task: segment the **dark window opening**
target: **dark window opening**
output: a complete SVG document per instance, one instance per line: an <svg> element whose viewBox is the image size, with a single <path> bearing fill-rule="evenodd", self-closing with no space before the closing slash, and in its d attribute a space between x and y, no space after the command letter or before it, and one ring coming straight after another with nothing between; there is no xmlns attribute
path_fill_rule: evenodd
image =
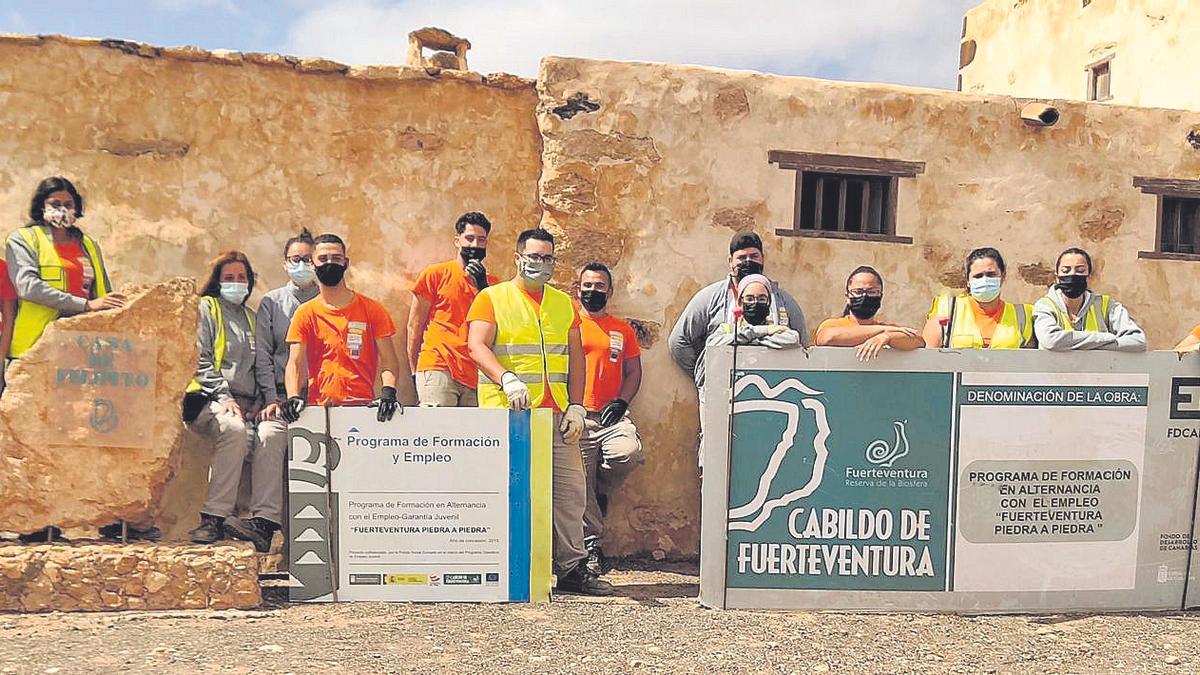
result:
<svg viewBox="0 0 1200 675"><path fill-rule="evenodd" d="M801 236L911 243L911 237L897 236L896 231L897 196L900 178L912 178L924 171L924 162L785 151L770 151L768 160L783 169L795 171L795 198L792 228L777 228L776 233L782 236Z"/></svg>
<svg viewBox="0 0 1200 675"><path fill-rule="evenodd" d="M1188 260L1200 260L1200 180L1134 177L1133 184L1147 194L1157 196L1157 210L1154 251L1142 251L1138 254L1140 258Z"/></svg>
<svg viewBox="0 0 1200 675"><path fill-rule="evenodd" d="M1106 101L1112 99L1111 90L1111 60L1105 60L1105 61L1089 66L1088 100L1093 101Z"/></svg>

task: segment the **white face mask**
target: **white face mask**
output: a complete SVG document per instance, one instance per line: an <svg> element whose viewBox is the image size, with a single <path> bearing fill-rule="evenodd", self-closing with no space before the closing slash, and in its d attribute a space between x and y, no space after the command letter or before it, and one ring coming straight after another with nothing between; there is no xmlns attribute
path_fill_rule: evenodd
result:
<svg viewBox="0 0 1200 675"><path fill-rule="evenodd" d="M292 282L299 286L308 286L314 283L316 277L314 268L312 264L307 262L302 261L297 263L287 262L287 273Z"/></svg>
<svg viewBox="0 0 1200 675"><path fill-rule="evenodd" d="M74 225L76 218L74 211L62 206L45 206L43 213L43 222L55 228L64 228Z"/></svg>
<svg viewBox="0 0 1200 675"><path fill-rule="evenodd" d="M248 284L240 282L221 282L220 289L221 297L232 304L239 304L245 299L248 294Z"/></svg>

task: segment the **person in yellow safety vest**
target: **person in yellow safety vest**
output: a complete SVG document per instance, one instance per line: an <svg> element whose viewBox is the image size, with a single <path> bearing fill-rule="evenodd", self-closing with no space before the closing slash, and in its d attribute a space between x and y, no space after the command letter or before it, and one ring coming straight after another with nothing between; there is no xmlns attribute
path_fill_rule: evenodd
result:
<svg viewBox="0 0 1200 675"><path fill-rule="evenodd" d="M1009 303L1001 299L1001 287L1006 277L1005 263L999 251L990 247L974 249L968 256L965 267L968 289L966 294L944 293L935 298L922 334L927 347L1008 349L1031 348L1036 346L1033 330L1032 308L1029 304Z"/></svg>
<svg viewBox="0 0 1200 675"><path fill-rule="evenodd" d="M283 452L267 453L258 441L254 422L263 402L256 375L254 314L245 304L255 284L255 275L247 255L238 251L227 251L214 260L199 302L198 362L195 378L187 389L184 415L188 428L214 445L207 496L200 513L200 524L189 533L193 543L212 544L226 536L225 520L233 516L244 463L252 451L252 474L282 473ZM282 492L277 495L253 494L255 503L274 502L270 516L280 522ZM256 482L251 488L261 493L272 488L272 483Z"/></svg>
<svg viewBox="0 0 1200 675"><path fill-rule="evenodd" d="M1060 254L1056 263L1057 281L1034 306L1034 330L1040 349L1059 351L1101 349L1143 353L1147 348L1146 335L1123 306L1108 295L1095 293L1089 290L1089 281L1093 270L1091 256L1081 248L1068 248Z"/></svg>
<svg viewBox="0 0 1200 675"><path fill-rule="evenodd" d="M42 180L35 189L29 208L29 222L9 235L6 244L7 273L17 293L16 313L10 339L5 338L10 350L2 355L6 359L21 357L39 340L47 326L58 317L124 307L125 296L111 292L111 285L99 246L79 229L76 222L84 216L84 200L70 180L55 175ZM28 543L49 541L60 536L62 531L52 525L36 532L21 535L21 541Z"/></svg>
<svg viewBox="0 0 1200 675"><path fill-rule="evenodd" d="M553 410L555 416L552 465L554 554L558 591L594 595L612 595L614 588L588 568L583 525L587 492L579 442L587 419L584 405L586 364L580 331L581 322L569 295L547 284L555 268L554 237L542 228L521 231L517 239L515 262L518 274L511 280L488 286L477 295L467 313L469 354L478 368L478 407L520 410L543 407Z"/></svg>

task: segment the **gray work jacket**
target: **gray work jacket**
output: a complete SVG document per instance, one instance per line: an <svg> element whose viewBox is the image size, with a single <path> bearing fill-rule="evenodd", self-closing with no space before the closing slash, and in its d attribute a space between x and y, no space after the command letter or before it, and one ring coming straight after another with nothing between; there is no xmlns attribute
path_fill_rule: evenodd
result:
<svg viewBox="0 0 1200 675"><path fill-rule="evenodd" d="M256 316L256 366L255 371L259 389L262 393L266 403L281 402L287 398L284 381L290 348L286 338L292 316L301 304L315 297L320 291L316 283L303 288L290 281L286 285L269 291L261 300Z"/></svg>

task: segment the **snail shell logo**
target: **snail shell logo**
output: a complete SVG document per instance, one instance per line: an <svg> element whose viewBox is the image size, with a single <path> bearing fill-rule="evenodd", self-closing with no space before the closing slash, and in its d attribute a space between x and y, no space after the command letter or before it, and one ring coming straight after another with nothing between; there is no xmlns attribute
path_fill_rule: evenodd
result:
<svg viewBox="0 0 1200 675"><path fill-rule="evenodd" d="M907 420L893 422L894 430L894 442L890 445L885 439L878 439L870 443L865 450L866 461L884 468L891 468L896 460L908 455L909 451L909 443L905 428Z"/></svg>

